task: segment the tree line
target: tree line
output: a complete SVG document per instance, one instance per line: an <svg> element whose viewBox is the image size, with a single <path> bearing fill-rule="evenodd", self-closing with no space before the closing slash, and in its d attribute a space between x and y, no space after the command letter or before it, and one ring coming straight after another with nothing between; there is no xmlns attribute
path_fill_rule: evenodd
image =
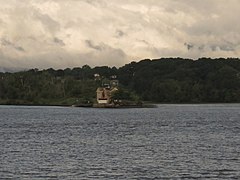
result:
<svg viewBox="0 0 240 180"><path fill-rule="evenodd" d="M19 104L42 105L68 105L89 102L94 102L96 95L96 91L97 87L101 86L103 82L109 80L111 76L116 75L120 83L120 87L125 92L133 94L143 101L150 101L160 103L230 103L240 102L240 60L237 58L219 59L203 58L196 60L177 58L162 58L153 60L147 59L130 63L118 68L105 66L91 68L87 65L80 67L55 70L51 68L43 70L33 69L25 71L13 73L0 73L0 104Z"/></svg>

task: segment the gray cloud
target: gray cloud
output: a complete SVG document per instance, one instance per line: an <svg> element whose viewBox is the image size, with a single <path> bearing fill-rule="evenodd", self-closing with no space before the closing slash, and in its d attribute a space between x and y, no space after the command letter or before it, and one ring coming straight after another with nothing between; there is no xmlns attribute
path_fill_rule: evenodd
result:
<svg viewBox="0 0 240 180"><path fill-rule="evenodd" d="M65 45L64 41L56 37L54 37L53 40L53 42L61 46L65 46Z"/></svg>
<svg viewBox="0 0 240 180"><path fill-rule="evenodd" d="M239 9L240 5L240 0L177 0L110 0L41 0L35 1L27 0L23 1L11 0L6 1L0 0L0 23L1 27L0 32L0 66L39 67L37 68L50 67L67 67L80 66L84 64L97 65L122 65L133 60L148 58L171 57L177 56L196 59L203 56L212 57L240 57L240 26L239 21L240 13Z"/></svg>
<svg viewBox="0 0 240 180"><path fill-rule="evenodd" d="M56 32L60 30L60 24L48 15L47 14L43 14L37 11L35 11L35 14L33 16L36 20L37 21L41 22L43 26L46 30L47 31L54 34Z"/></svg>
<svg viewBox="0 0 240 180"><path fill-rule="evenodd" d="M122 30L116 30L116 37L119 38L120 38L126 35Z"/></svg>
<svg viewBox="0 0 240 180"><path fill-rule="evenodd" d="M1 45L7 47L9 47L18 51L20 51L24 52L25 51L23 47L17 45L3 38L1 40Z"/></svg>
<svg viewBox="0 0 240 180"><path fill-rule="evenodd" d="M94 49L95 50L102 51L103 47L103 44L102 46L98 45L94 45L92 41L91 40L87 40L85 41L87 46L90 48Z"/></svg>
<svg viewBox="0 0 240 180"><path fill-rule="evenodd" d="M209 44L195 45L190 43L186 43L184 44L189 51L196 50L203 51L207 49L211 50L212 51L229 51L234 52L236 50L234 45L230 43L214 44Z"/></svg>
<svg viewBox="0 0 240 180"><path fill-rule="evenodd" d="M194 45L193 44L185 43L183 44L188 48L186 49L190 50L194 48Z"/></svg>

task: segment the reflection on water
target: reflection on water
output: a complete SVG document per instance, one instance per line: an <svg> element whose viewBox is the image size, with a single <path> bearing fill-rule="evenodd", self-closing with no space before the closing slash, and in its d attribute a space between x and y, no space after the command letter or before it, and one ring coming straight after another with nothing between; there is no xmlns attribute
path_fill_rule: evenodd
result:
<svg viewBox="0 0 240 180"><path fill-rule="evenodd" d="M203 179L207 178L214 179L240 179L240 105L231 105L161 105L153 109L96 109L48 107L32 107L0 106L0 179L125 179Z"/></svg>

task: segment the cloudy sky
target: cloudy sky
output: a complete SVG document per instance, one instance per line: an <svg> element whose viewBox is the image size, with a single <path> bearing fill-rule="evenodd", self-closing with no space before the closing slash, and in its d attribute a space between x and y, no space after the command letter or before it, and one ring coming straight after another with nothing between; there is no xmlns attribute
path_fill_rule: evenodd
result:
<svg viewBox="0 0 240 180"><path fill-rule="evenodd" d="M147 58L174 57L192 58L196 59L200 57L240 57L240 0L6 0L0 0L0 67L43 68L53 67L60 68L79 66L86 64L93 66L105 65L114 66L120 66L132 61Z"/></svg>

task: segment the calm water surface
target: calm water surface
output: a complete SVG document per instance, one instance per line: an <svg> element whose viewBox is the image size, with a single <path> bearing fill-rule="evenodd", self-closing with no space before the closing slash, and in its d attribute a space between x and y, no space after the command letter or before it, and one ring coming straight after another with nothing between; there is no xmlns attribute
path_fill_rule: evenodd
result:
<svg viewBox="0 0 240 180"><path fill-rule="evenodd" d="M224 179L240 179L240 104L230 104L228 105L161 105L153 109L96 109L49 107L0 106L0 179L101 179Z"/></svg>

